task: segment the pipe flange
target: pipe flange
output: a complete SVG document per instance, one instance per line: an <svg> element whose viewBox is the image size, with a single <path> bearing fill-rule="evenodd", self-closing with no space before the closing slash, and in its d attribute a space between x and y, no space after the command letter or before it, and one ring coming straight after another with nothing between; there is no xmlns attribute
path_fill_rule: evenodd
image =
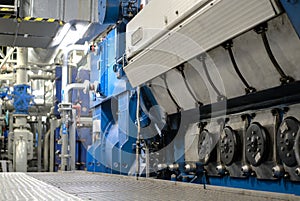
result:
<svg viewBox="0 0 300 201"><path fill-rule="evenodd" d="M296 137L299 130L299 124L298 120L293 117L288 117L284 119L284 120L281 124L278 130L277 135L277 148L279 155L279 156L283 163L290 167L292 167L296 165L297 164L295 151L294 148Z"/></svg>
<svg viewBox="0 0 300 201"><path fill-rule="evenodd" d="M250 164L254 166L259 166L265 159L267 155L268 136L267 135L264 128L258 123L252 123L247 130L246 135L246 157Z"/></svg>
<svg viewBox="0 0 300 201"><path fill-rule="evenodd" d="M231 127L225 127L221 135L220 146L220 154L221 160L226 166L231 165L234 161L236 157L238 146L237 134L236 133Z"/></svg>
<svg viewBox="0 0 300 201"><path fill-rule="evenodd" d="M210 133L206 130L204 130L200 133L198 145L198 149L199 159L202 164L207 164L210 158L211 154L212 150L213 151L215 144L213 142L213 138Z"/></svg>

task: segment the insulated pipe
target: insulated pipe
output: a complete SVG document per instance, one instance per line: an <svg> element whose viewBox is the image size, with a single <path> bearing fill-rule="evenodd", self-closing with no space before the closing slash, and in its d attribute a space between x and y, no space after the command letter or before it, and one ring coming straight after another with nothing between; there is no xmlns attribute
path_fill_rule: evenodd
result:
<svg viewBox="0 0 300 201"><path fill-rule="evenodd" d="M68 72L68 60L69 54L73 51L85 51L87 53L89 49L88 43L83 44L85 45L79 45L75 44L67 46L64 50L63 53L63 58L62 75L62 88L63 102L69 102L65 100L66 88L69 82L68 77L69 73Z"/></svg>

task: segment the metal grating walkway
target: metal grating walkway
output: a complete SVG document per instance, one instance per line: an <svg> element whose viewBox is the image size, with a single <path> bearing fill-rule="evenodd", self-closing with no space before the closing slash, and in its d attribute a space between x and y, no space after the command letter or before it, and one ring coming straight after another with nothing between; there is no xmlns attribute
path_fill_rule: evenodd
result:
<svg viewBox="0 0 300 201"><path fill-rule="evenodd" d="M84 172L67 172L63 173L0 173L0 200L77 200L111 200L115 201L120 200L128 200L132 201L139 200L148 201L160 200L165 201L170 200L174 201L179 200L207 200L211 201L218 200L239 200L248 201L253 200L257 201L284 200L300 200L300 198L290 195L241 190L209 186L205 189L200 185L173 182L149 179L141 178L137 181L134 177L128 177L115 175L95 174Z"/></svg>

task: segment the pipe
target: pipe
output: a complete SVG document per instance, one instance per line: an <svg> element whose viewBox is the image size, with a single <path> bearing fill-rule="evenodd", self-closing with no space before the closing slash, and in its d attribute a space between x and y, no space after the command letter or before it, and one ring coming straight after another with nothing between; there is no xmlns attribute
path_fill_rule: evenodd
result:
<svg viewBox="0 0 300 201"><path fill-rule="evenodd" d="M12 73L8 73L10 74L0 74L0 80L2 81L13 80L14 78L14 74Z"/></svg>
<svg viewBox="0 0 300 201"><path fill-rule="evenodd" d="M16 48L11 48L8 53L7 53L5 57L0 65L0 69L2 69L2 68L9 58L13 53L15 49Z"/></svg>
<svg viewBox="0 0 300 201"><path fill-rule="evenodd" d="M15 115L16 120L14 125L16 126L16 129L14 129L14 149L13 156L14 166L14 170L17 172L26 172L27 170L27 165L28 155L31 154L27 147L34 146L31 144L32 143L28 144L29 143L28 139L30 138L30 134L26 128L27 122L27 117L23 115ZM26 48L18 48L17 51L17 55L16 80L16 85L23 85L28 83L27 69L28 59L28 49Z"/></svg>
<svg viewBox="0 0 300 201"><path fill-rule="evenodd" d="M71 171L76 170L76 110L74 109L72 109L72 118L69 129L69 147L70 163L69 161L70 169Z"/></svg>
<svg viewBox="0 0 300 201"><path fill-rule="evenodd" d="M54 80L55 79L55 75L29 75L29 79L36 80Z"/></svg>
<svg viewBox="0 0 300 201"><path fill-rule="evenodd" d="M37 153L38 157L37 165L38 169L38 172L41 172L42 166L41 167L42 161L42 142L41 144L42 140L42 119L39 115L38 120L38 146L37 150L38 149Z"/></svg>
<svg viewBox="0 0 300 201"><path fill-rule="evenodd" d="M140 113L139 115L140 99L140 88L138 85L137 90L137 104L136 113L137 127L137 131L136 148L136 178L138 181L139 173L139 168L140 170L139 162L140 164L139 156L140 146L139 148L140 144L140 119L139 117Z"/></svg>
<svg viewBox="0 0 300 201"><path fill-rule="evenodd" d="M52 117L50 121L50 154L49 161L50 159L49 164L49 170L50 172L54 172L55 160L55 145L54 140L55 142L55 133L56 129L60 124L56 118L57 117Z"/></svg>
<svg viewBox="0 0 300 201"><path fill-rule="evenodd" d="M68 94L64 92L66 92L66 88L69 82L68 77L69 73L68 72L68 58L70 53L75 50L76 51L85 51L87 53L89 49L88 43L87 42L83 45L81 45L73 44L66 47L63 52L63 58L62 75L62 90L63 102L66 102L64 97L66 97L63 95Z"/></svg>
<svg viewBox="0 0 300 201"><path fill-rule="evenodd" d="M69 84L65 87L64 92L65 90L64 98L63 102L68 103L70 102L69 92L73 89L78 89L89 90L89 81L87 80L85 80L84 83L75 83Z"/></svg>
<svg viewBox="0 0 300 201"><path fill-rule="evenodd" d="M48 130L45 135L44 140L44 155L43 159L44 165L44 171L48 171L49 167L49 146L50 136L51 130Z"/></svg>

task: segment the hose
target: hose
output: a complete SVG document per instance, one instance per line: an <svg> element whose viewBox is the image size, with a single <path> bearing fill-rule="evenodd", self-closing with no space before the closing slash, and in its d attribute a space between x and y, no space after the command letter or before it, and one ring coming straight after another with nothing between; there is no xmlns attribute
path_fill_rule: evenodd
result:
<svg viewBox="0 0 300 201"><path fill-rule="evenodd" d="M256 90L255 88L251 87L244 77L239 69L239 68L236 62L232 48L232 41L227 42L224 46L224 47L228 52L233 66L235 71L240 79L243 83L246 88L246 93L248 93L255 92Z"/></svg>
<svg viewBox="0 0 300 201"><path fill-rule="evenodd" d="M205 60L206 56L203 54L204 55L200 55L198 59L202 62L203 67L207 78L208 80L208 81L215 92L217 94L218 98L219 99L223 99L224 97L217 88L213 82L209 73L207 67Z"/></svg>
<svg viewBox="0 0 300 201"><path fill-rule="evenodd" d="M185 85L187 88L190 94L194 100L198 105L203 105L203 103L198 100L193 92L191 88L187 82L186 77L184 72L184 68L182 67L177 69L181 72L182 77L184 81Z"/></svg>
<svg viewBox="0 0 300 201"><path fill-rule="evenodd" d="M275 57L272 51L267 37L266 32L268 29L268 27L266 23L263 24L262 24L258 27L257 27L255 31L259 34L261 35L265 49L268 55L268 56L276 70L282 78L280 80L282 84L286 84L294 81L295 80L291 77L285 74L285 73L282 69Z"/></svg>
<svg viewBox="0 0 300 201"><path fill-rule="evenodd" d="M174 104L176 105L178 113L181 109L181 108L171 93L171 91L169 89L166 79L166 75L163 75L162 77L164 81L165 86L167 90L167 92L171 99Z"/></svg>

